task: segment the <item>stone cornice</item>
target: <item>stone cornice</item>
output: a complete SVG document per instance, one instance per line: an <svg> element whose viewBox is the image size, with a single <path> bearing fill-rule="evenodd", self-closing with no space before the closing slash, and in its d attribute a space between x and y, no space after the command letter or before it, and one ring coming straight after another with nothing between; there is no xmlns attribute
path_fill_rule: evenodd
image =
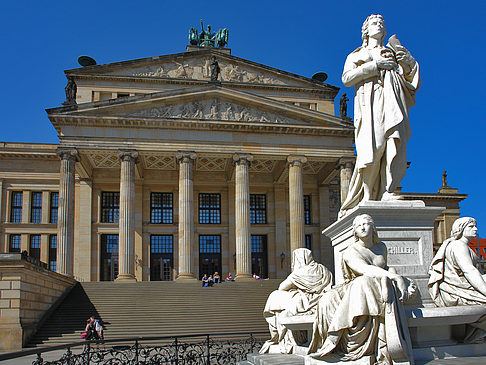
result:
<svg viewBox="0 0 486 365"><path fill-rule="evenodd" d="M192 86L207 85L209 81L196 79L171 78L165 77L139 76L106 75L93 75L73 74L69 76L72 77L76 80L98 80L114 82L115 81L136 83L136 82L152 84L166 84L186 86ZM303 87L283 85L273 84L264 84L224 81L220 81L221 85L232 88L271 90L275 91L304 92L326 96L325 100L334 100L339 90L328 90L316 89L308 87Z"/></svg>
<svg viewBox="0 0 486 365"><path fill-rule="evenodd" d="M91 116L76 116L57 114L52 114L50 117L52 123L59 133L62 126L93 127L103 127L110 128L114 127L133 128L143 128L203 130L214 130L240 132L274 133L297 134L320 135L330 135L347 137L351 137L355 134L353 129L345 129L340 127L295 125L290 125L270 123L257 123L235 122L204 120L195 120L144 118L103 117Z"/></svg>
<svg viewBox="0 0 486 365"><path fill-rule="evenodd" d="M398 194L407 200L415 200L423 198L423 199L444 200L454 200L461 201L467 198L468 194L452 194L430 193L413 193L401 192Z"/></svg>

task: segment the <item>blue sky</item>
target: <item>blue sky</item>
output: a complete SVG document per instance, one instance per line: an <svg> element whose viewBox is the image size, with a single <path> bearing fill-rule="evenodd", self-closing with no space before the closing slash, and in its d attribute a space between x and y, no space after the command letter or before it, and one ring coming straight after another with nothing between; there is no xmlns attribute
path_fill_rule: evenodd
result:
<svg viewBox="0 0 486 365"><path fill-rule="evenodd" d="M91 1L2 1L0 6L1 68L0 107L2 122L1 141L58 143L57 134L48 119L44 109L59 106L64 100L65 77L63 70L78 67L77 56L85 54L91 56L100 64L173 53L183 52L187 44L188 28L199 27L201 18L215 30L224 27L230 30L229 45L234 55L308 77L319 71L329 74L328 83L339 87L352 99L353 89L342 87L341 74L346 55L361 44L361 24L370 13L381 13L385 19L388 37L396 33L402 44L410 50L421 66L422 86L417 95L417 105L411 109L412 137L408 144L408 159L412 163L402 184L404 192L436 192L441 185L441 173L447 169L449 185L470 196L461 204L461 214L477 217L480 237L486 237L481 227L486 223L484 188L486 180L485 148L486 138L485 78L486 40L485 24L486 6L482 1L327 1L208 1L204 2L182 1Z"/></svg>

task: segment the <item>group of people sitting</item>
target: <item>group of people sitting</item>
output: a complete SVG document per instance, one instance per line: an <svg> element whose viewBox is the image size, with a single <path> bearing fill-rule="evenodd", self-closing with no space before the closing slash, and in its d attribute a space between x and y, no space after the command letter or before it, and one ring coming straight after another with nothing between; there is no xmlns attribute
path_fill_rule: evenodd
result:
<svg viewBox="0 0 486 365"><path fill-rule="evenodd" d="M221 283L222 279L218 272L214 272L216 273L210 275L204 274L201 280L202 284L202 287L211 287L216 283ZM229 282L234 281L234 278L230 272L225 279L225 282Z"/></svg>
<svg viewBox="0 0 486 365"><path fill-rule="evenodd" d="M82 332L81 337L87 340L100 340L104 339L104 330L103 325L99 319L95 319L92 315L87 321L86 323L85 330L86 331Z"/></svg>

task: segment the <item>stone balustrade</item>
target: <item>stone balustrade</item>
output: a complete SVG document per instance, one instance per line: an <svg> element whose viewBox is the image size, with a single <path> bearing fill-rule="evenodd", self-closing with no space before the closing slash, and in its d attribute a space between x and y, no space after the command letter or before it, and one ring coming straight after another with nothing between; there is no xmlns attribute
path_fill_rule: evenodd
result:
<svg viewBox="0 0 486 365"><path fill-rule="evenodd" d="M11 351L20 350L35 332L44 315L60 297L76 283L74 279L51 271L28 260L25 255L14 253L16 254L0 254L0 351Z"/></svg>

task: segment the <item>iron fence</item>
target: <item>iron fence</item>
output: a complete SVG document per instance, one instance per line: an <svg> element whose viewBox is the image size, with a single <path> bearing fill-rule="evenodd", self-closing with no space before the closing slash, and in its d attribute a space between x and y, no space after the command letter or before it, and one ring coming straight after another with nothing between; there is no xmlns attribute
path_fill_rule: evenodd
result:
<svg viewBox="0 0 486 365"><path fill-rule="evenodd" d="M31 364L36 365L144 365L167 364L186 365L235 364L239 361L246 360L247 354L259 351L269 332L255 332L253 333L226 333L180 336L123 338L97 341L85 341L21 351L14 353L0 355L0 361L25 357L31 355L36 355L36 359ZM61 357L56 360L45 361L42 357L51 351L65 350Z"/></svg>

